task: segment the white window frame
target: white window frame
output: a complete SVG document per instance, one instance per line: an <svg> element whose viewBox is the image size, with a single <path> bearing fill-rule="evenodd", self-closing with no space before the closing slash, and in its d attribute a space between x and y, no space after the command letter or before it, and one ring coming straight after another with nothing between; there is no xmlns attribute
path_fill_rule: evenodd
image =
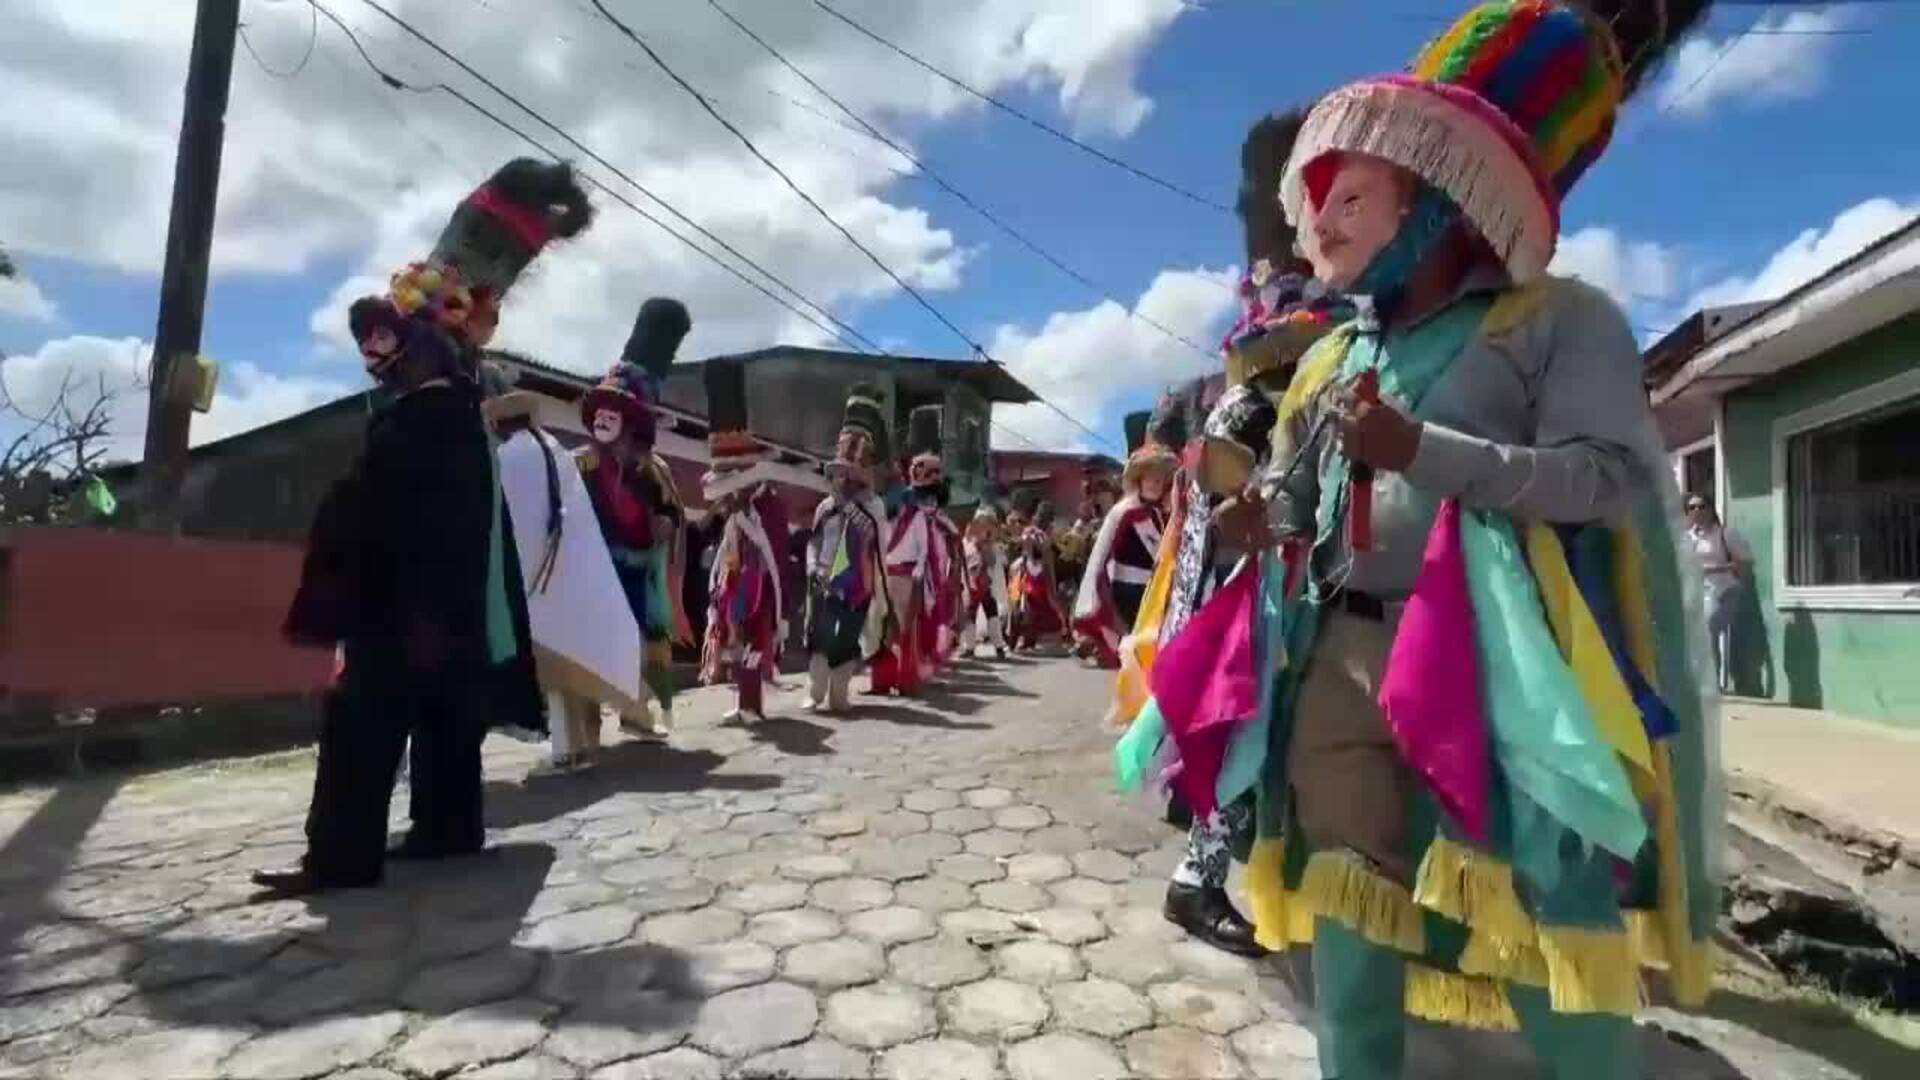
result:
<svg viewBox="0 0 1920 1080"><path fill-rule="evenodd" d="M1920 366L1910 370L1844 394L1822 404L1775 420L1772 426L1773 504L1773 579L1775 602L1778 609L1920 612L1920 582L1858 585L1796 586L1788 584L1787 567L1790 520L1788 513L1788 444L1792 438L1920 395Z"/></svg>
<svg viewBox="0 0 1920 1080"><path fill-rule="evenodd" d="M1714 468L1716 513L1725 521L1724 500L1724 483L1723 466L1717 434L1711 434L1694 442L1670 451L1670 464L1675 480L1683 496L1693 494L1686 490L1685 459L1703 451L1710 450L1714 451Z"/></svg>

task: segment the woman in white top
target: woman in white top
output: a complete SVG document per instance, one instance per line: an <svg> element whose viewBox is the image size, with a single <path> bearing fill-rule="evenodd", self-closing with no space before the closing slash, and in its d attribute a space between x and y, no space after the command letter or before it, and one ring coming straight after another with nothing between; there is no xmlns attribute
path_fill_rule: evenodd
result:
<svg viewBox="0 0 1920 1080"><path fill-rule="evenodd" d="M1702 496L1690 495L1687 502L1690 541L1704 576L1707 613L1720 689L1724 692L1731 689L1729 670L1732 627L1744 595L1752 563L1751 551L1739 535L1721 524L1714 509Z"/></svg>

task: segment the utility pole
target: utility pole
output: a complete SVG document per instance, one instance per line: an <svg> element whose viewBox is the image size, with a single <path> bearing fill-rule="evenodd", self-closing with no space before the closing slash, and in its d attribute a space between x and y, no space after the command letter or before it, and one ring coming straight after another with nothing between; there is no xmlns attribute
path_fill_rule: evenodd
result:
<svg viewBox="0 0 1920 1080"><path fill-rule="evenodd" d="M178 499L186 471L190 425L195 392L227 106L239 19L240 0L198 0L179 144L152 362L152 377L142 473L141 522L148 528L171 531L178 527Z"/></svg>

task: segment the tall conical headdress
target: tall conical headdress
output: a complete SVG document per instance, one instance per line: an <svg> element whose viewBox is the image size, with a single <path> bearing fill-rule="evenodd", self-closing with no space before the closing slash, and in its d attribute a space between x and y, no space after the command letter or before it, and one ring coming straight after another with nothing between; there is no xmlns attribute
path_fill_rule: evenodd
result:
<svg viewBox="0 0 1920 1080"><path fill-rule="evenodd" d="M570 165L517 157L505 164L456 208L430 255L433 262L458 268L470 287L490 290L497 296L504 296L536 256L553 240L575 237L591 222L592 208Z"/></svg>
<svg viewBox="0 0 1920 1080"><path fill-rule="evenodd" d="M621 354L621 363L642 369L657 383L665 378L675 360L678 348L691 329L691 317L685 305L672 298L652 297L641 305L632 330Z"/></svg>
<svg viewBox="0 0 1920 1080"><path fill-rule="evenodd" d="M943 443L942 437L944 410L939 404L916 407L909 415L909 424L907 449L912 455L909 465L909 482L911 486L920 487L939 483L944 478Z"/></svg>
<svg viewBox="0 0 1920 1080"><path fill-rule="evenodd" d="M709 501L749 485L757 479L751 470L766 459L763 448L750 432L745 362L735 358L724 357L707 360L702 367L708 406L710 468L702 482Z"/></svg>
<svg viewBox="0 0 1920 1080"><path fill-rule="evenodd" d="M890 455L890 444L881 391L871 384L859 383L849 388L843 411L843 419L837 441L836 458L847 464L869 468L887 460Z"/></svg>

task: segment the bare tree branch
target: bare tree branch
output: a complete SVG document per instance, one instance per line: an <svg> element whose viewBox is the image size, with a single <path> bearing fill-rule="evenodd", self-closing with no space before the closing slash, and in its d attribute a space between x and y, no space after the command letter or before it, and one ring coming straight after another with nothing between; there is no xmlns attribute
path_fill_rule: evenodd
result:
<svg viewBox="0 0 1920 1080"><path fill-rule="evenodd" d="M0 357L0 425L19 427L0 454L0 524L53 522L66 516L64 498L92 479L106 455L112 434L112 408L120 395L100 373L88 383L74 370L63 371L59 385L41 410L25 407L8 386L5 359Z"/></svg>

